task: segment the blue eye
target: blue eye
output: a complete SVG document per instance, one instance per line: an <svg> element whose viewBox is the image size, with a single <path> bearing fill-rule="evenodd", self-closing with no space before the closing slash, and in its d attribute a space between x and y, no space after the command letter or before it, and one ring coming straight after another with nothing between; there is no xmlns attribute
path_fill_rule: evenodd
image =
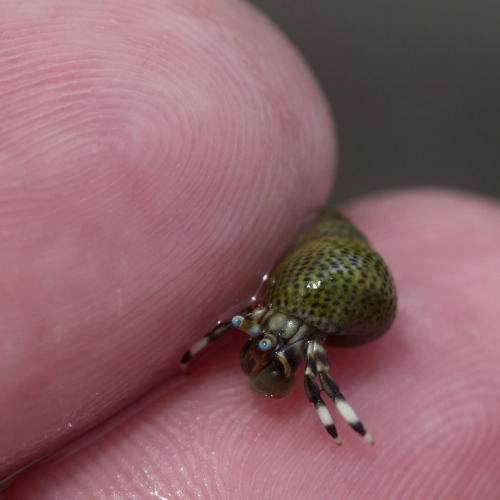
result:
<svg viewBox="0 0 500 500"><path fill-rule="evenodd" d="M271 349L272 347L272 342L268 339L262 339L259 343L258 345L260 350L263 351L267 351Z"/></svg>
<svg viewBox="0 0 500 500"><path fill-rule="evenodd" d="M263 338L259 341L258 346L261 351L268 351L273 348L277 345L277 339L275 335L266 334Z"/></svg>

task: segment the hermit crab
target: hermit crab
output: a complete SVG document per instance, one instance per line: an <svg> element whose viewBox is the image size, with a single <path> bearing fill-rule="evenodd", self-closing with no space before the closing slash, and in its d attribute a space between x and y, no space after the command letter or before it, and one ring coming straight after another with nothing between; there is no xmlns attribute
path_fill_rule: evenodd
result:
<svg viewBox="0 0 500 500"><path fill-rule="evenodd" d="M325 210L301 232L266 280L256 306L248 308L228 322L221 323L203 337L183 356L181 364L183 368L197 352L233 328L243 331L250 337L242 349L240 356L241 368L250 378L250 388L261 396L278 398L287 396L295 382L295 373L304 357L306 361L304 379L305 392L309 401L314 404L318 415L327 432L340 444L336 427L321 395L322 390L333 401L338 411L352 428L373 445L373 440L341 392L337 383L330 374L330 365L324 343L340 346L355 346L375 340L389 329L395 317L397 305L396 289L390 273L381 256L372 248L363 234L338 211Z"/></svg>

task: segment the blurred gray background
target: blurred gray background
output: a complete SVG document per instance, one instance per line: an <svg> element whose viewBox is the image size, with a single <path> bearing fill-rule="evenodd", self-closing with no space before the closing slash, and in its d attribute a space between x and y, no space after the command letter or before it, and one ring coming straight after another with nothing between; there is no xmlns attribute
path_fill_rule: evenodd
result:
<svg viewBox="0 0 500 500"><path fill-rule="evenodd" d="M422 185L454 186L500 198L500 0L417 0L413 1L367 0L251 0L255 5L278 25L299 49L316 75L330 102L336 119L340 144L340 166L333 200L339 202L371 191L401 186Z"/></svg>

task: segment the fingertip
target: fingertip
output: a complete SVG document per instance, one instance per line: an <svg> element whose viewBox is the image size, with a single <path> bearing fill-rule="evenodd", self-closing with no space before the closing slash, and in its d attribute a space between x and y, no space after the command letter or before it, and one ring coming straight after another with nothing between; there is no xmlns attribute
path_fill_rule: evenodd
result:
<svg viewBox="0 0 500 500"><path fill-rule="evenodd" d="M9 206L3 250L6 331L13 332L1 371L7 387L17 387L12 381L23 380L23 393L7 390L0 394L0 406L12 408L0 424L12 432L2 451L19 464L32 454L52 448L114 413L178 367L177 351L186 347L225 310L255 291L262 274L308 216L326 200L332 179L335 148L329 109L319 88L295 49L262 17L244 2L129 2L125 10L118 0L64 3L54 18L51 2L42 0L29 18L16 4L9 4L1 22L11 30L13 58L9 52L9 70L0 99L7 121L2 134L7 179L3 193ZM22 455L18 436L23 436Z"/></svg>

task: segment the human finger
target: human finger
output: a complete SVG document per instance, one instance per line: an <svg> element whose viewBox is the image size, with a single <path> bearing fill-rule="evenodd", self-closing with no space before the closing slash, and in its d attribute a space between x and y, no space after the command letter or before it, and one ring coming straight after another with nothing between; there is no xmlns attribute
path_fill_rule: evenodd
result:
<svg viewBox="0 0 500 500"><path fill-rule="evenodd" d="M2 132L1 306L2 360L0 367L0 414L2 469L3 475L64 443L112 415L165 378L177 372L180 353L225 311L249 297L257 287L261 274L304 222L325 201L331 184L334 144L328 106L299 55L265 19L244 3L229 1L142 2L80 1L37 0L20 3L2 2L2 44L9 38L11 50L3 52L1 88Z"/></svg>

